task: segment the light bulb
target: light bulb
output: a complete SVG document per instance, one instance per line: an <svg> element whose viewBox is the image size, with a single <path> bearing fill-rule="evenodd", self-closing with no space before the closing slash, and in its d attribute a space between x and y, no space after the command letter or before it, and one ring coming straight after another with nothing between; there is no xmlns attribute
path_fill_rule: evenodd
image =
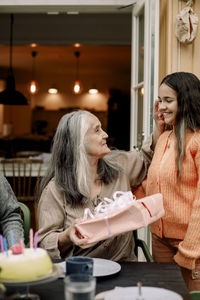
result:
<svg viewBox="0 0 200 300"><path fill-rule="evenodd" d="M54 88L49 88L48 91L49 94L53 94L54 95L58 93L58 89Z"/></svg>
<svg viewBox="0 0 200 300"><path fill-rule="evenodd" d="M35 80L31 80L31 81L28 86L29 93L33 95L37 94L39 89L38 84Z"/></svg>
<svg viewBox="0 0 200 300"><path fill-rule="evenodd" d="M77 82L76 80L73 86L73 93L76 94L80 94L82 90L81 84L80 81L77 80Z"/></svg>
<svg viewBox="0 0 200 300"><path fill-rule="evenodd" d="M93 95L98 93L98 90L95 88L91 88L90 90L89 88L89 92L88 90L89 94L92 94Z"/></svg>

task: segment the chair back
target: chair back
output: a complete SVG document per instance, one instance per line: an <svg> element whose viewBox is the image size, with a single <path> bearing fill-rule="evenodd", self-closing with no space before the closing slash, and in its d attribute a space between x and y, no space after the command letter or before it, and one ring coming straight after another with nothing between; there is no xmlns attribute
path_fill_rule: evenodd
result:
<svg viewBox="0 0 200 300"><path fill-rule="evenodd" d="M200 291L196 290L194 291L190 291L190 295L192 300L200 300Z"/></svg>
<svg viewBox="0 0 200 300"><path fill-rule="evenodd" d="M138 258L138 250L140 247L142 251L147 262L152 262L154 261L149 249L147 245L144 240L139 239L138 237L137 230L134 230L133 232L135 243L135 247L134 252L135 250L135 254Z"/></svg>
<svg viewBox="0 0 200 300"><path fill-rule="evenodd" d="M24 158L28 158L33 156L37 156L41 154L43 152L37 151L20 151L16 152L16 157Z"/></svg>
<svg viewBox="0 0 200 300"><path fill-rule="evenodd" d="M25 245L28 245L29 243L29 235L31 224L30 226L31 222L31 219L30 212L29 208L24 204L25 203L19 202L20 207L23 215L22 215L24 226L24 237Z"/></svg>
<svg viewBox="0 0 200 300"><path fill-rule="evenodd" d="M3 174L7 179L11 185L16 196L19 201L29 201L34 200L34 194L35 188L41 175L41 169L43 161L43 160L39 159L19 158L12 158L8 159L5 159L1 160Z"/></svg>

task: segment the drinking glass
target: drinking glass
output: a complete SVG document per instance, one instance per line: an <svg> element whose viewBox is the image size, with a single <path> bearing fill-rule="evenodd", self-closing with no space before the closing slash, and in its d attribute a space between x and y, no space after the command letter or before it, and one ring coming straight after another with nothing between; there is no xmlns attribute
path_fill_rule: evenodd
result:
<svg viewBox="0 0 200 300"><path fill-rule="evenodd" d="M65 299L66 300L92 300L94 299L96 284L96 279L92 275L86 274L73 274L66 276L64 279Z"/></svg>

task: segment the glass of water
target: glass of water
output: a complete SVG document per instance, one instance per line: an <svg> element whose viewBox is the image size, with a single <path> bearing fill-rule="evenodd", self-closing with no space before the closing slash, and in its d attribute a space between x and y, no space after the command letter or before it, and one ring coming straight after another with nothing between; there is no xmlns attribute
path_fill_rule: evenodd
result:
<svg viewBox="0 0 200 300"><path fill-rule="evenodd" d="M64 280L65 300L93 300L95 295L96 283L96 279L92 275L84 274L70 274L64 278Z"/></svg>

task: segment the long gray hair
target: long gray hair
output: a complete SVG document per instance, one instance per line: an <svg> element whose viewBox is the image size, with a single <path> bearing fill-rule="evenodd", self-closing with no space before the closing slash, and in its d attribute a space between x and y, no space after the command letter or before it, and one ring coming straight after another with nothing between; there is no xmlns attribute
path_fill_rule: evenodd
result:
<svg viewBox="0 0 200 300"><path fill-rule="evenodd" d="M42 178L39 188L39 198L43 190L54 176L54 179L59 188L64 191L66 197L66 201L73 206L83 203L85 198L90 198L90 180L91 176L87 173L89 171L87 154L85 150L85 136L89 126L88 117L93 114L84 110L78 110L67 114L62 117L59 123L54 137L52 151L52 156L46 176ZM121 170L112 159L113 155L107 155L106 157L99 159L97 172L100 180L101 180L106 184L108 184L117 178Z"/></svg>

